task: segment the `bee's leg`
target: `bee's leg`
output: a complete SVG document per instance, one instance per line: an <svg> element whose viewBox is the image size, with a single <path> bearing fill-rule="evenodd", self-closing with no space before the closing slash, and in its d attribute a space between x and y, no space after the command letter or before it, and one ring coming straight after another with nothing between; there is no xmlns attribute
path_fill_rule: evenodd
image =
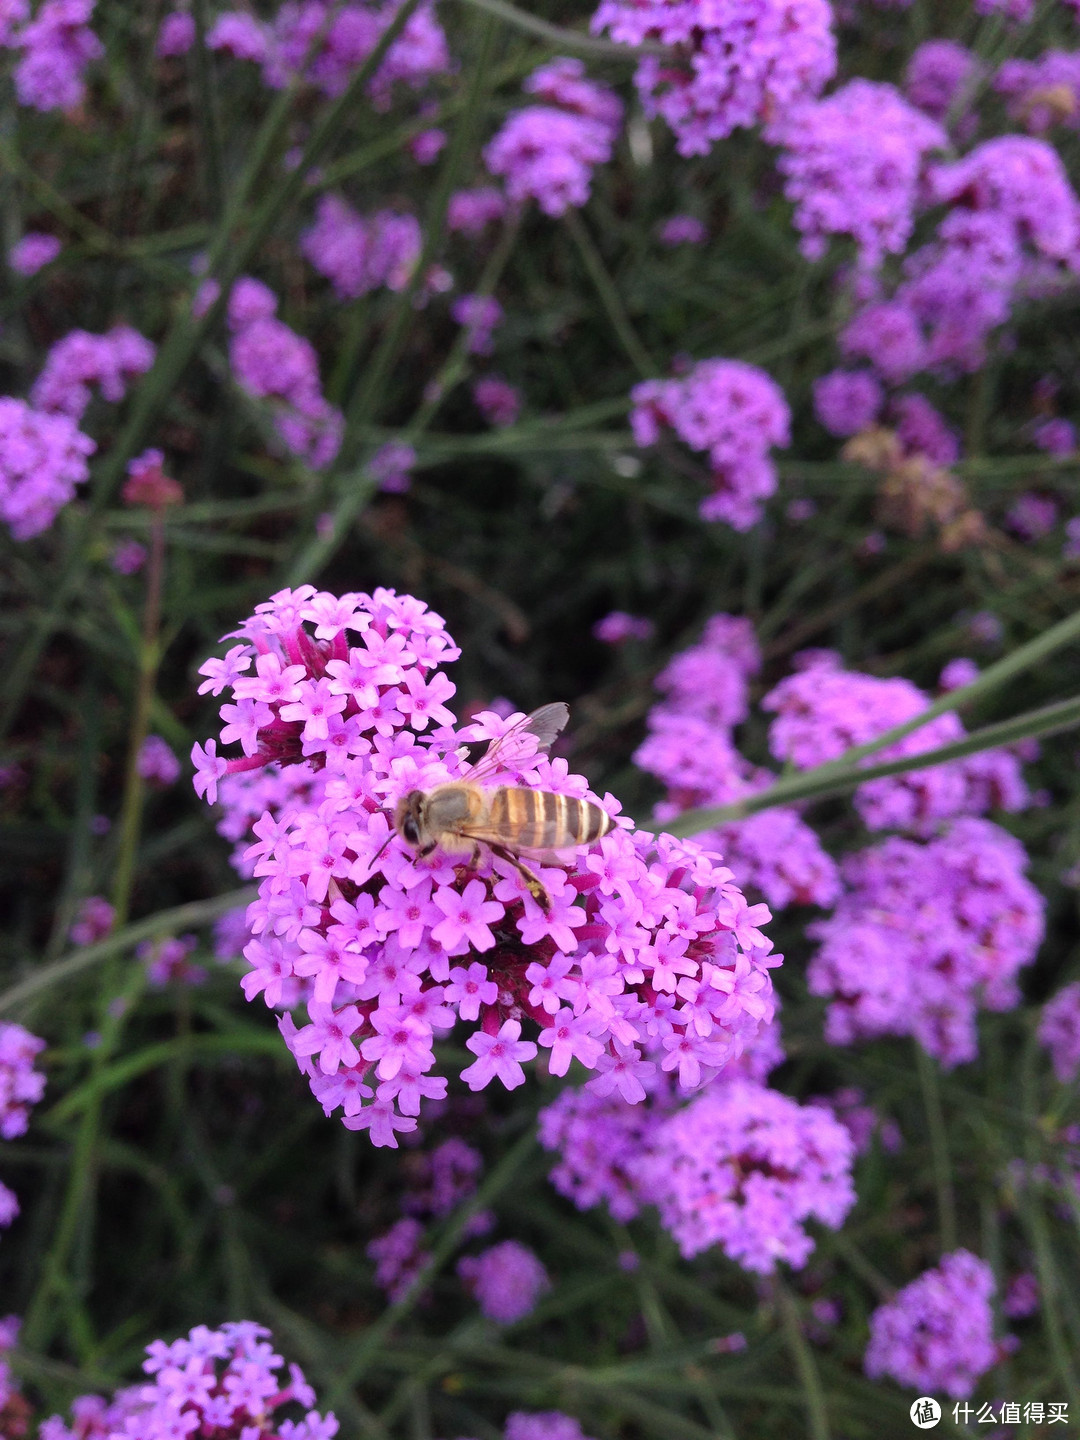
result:
<svg viewBox="0 0 1080 1440"><path fill-rule="evenodd" d="M500 845L490 844L489 848L497 855L513 866L522 877L530 893L545 912L551 912L551 901L545 888L536 875L508 849Z"/></svg>

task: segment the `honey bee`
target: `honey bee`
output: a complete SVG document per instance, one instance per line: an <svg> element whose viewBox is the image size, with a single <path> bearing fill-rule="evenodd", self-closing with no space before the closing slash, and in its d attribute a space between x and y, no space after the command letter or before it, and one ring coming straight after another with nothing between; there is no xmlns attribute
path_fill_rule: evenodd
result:
<svg viewBox="0 0 1080 1440"><path fill-rule="evenodd" d="M525 749L520 742L526 734L536 739L535 753L545 753L568 721L568 707L560 701L537 709L490 743L483 757L459 780L440 785L429 791L412 790L399 801L393 824L400 838L422 858L439 848L449 855L469 854L475 863L483 845L515 868L522 877L530 893L545 910L550 910L550 899L540 880L518 857L523 853L536 855L590 845L611 830L613 819L599 805L579 798L518 786L492 785L491 779Z"/></svg>

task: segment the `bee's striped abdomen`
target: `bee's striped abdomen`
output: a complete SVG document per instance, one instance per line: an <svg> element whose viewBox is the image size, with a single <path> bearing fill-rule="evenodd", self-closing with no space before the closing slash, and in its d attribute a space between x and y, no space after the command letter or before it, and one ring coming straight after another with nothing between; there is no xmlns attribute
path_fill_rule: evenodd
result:
<svg viewBox="0 0 1080 1440"><path fill-rule="evenodd" d="M529 850L556 850L591 844L608 832L612 824L610 816L599 806L575 797L518 787L501 787L492 798L490 821L492 829L507 837L507 843Z"/></svg>

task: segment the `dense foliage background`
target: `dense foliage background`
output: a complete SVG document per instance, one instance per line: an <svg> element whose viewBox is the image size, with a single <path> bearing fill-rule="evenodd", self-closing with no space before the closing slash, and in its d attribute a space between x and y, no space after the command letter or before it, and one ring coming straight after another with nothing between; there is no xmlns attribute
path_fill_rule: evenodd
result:
<svg viewBox="0 0 1080 1440"><path fill-rule="evenodd" d="M980 1017L978 1060L945 1070L906 1037L840 1047L823 1039L824 1004L805 984L817 907L792 903L765 927L786 962L775 972L786 1058L769 1084L801 1100L854 1086L903 1140L894 1150L877 1135L855 1164L856 1205L841 1230L818 1228L806 1268L754 1276L714 1248L687 1262L650 1208L627 1224L575 1207L552 1188L535 1118L567 1082L536 1072L512 1095L452 1086L447 1107L400 1150L380 1149L323 1115L263 1006L242 997L243 959L215 959L211 923L249 899L190 777L190 747L217 727L196 670L258 602L302 581L337 594L388 586L427 601L460 646L455 712L568 700L570 765L646 826L663 787L634 763L658 673L719 612L747 618L763 652L751 700L770 692L806 647L832 646L850 669L936 691L943 664L964 655L985 669L1075 613L1080 571L1064 522L1080 510L1074 445L1039 448L1038 426L1077 416L1079 290L1071 266L1016 291L978 366L927 366L915 381L961 442L951 472L981 523L958 542L933 518L896 524L881 475L820 423L812 385L842 362L838 338L861 302L849 236L806 258L772 142L744 127L690 157L634 92L635 51L591 34L580 6L443 0L438 10L454 65L373 101L365 91L381 52L331 94L301 78L273 89L258 65L204 43L217 14L197 0L187 53L159 54L163 8L112 0L84 18L101 42L80 95L50 109L19 92L11 37L0 84L0 213L6 250L32 231L60 239L60 255L29 275L10 268L0 300L0 390L26 398L59 339L128 324L157 347L153 363L130 368L121 398L96 394L78 425L97 442L88 480L40 533L18 540L3 526L2 1016L44 1037L47 1087L25 1134L0 1141L0 1172L22 1211L0 1242L0 1310L24 1319L11 1373L27 1401L0 1412L0 1432L18 1436L80 1395L132 1380L149 1341L230 1319L262 1320L351 1437L498 1437L509 1410L565 1410L598 1438L907 1435L913 1390L863 1374L869 1313L947 1252L965 1246L993 1267L999 1355L976 1400L1066 1403L1080 1425L1080 1205L1076 1084L1059 1082L1035 1033L1043 1002L1075 977L1080 818L1075 735L1053 735L1025 771L1037 803L996 819L1022 841L1046 909L1046 941L1022 975L1023 1004ZM539 64L577 55L627 106L610 162L594 168L588 202L552 216L529 202L472 235L446 225L453 193L491 183L482 154ZM791 446L775 450L778 485L759 522L741 531L698 515L710 466L672 435L641 448L630 430L631 388L717 356L764 368L791 406ZM1077 14L1053 0L1031 13L918 0L906 8L859 2L838 7L839 85L857 76L898 85L918 44L945 37L967 46L984 68L949 112L951 159L1030 120L991 83L1005 60L1078 47ZM239 375L224 302L242 274L270 287L283 322L314 345L324 396L344 417L340 449L324 465L282 443L279 393ZM344 299L303 256L319 197L334 193L364 215L385 208L420 220L421 250L399 284ZM427 1229L430 1269L395 1303L378 1286L366 1247L399 1219L431 1146L453 1135L483 1154L479 1191ZM494 1235L535 1249L553 1283L528 1315L503 1327L483 1317L455 1269L471 1213L491 1207ZM968 730L1069 698L1076 688L1075 642L978 691L962 713ZM834 858L867 843L843 783L804 813ZM138 943L191 933L203 983L154 983ZM183 492L166 510L131 502L126 467L152 445ZM495 295L504 312L488 354L472 352L450 306L465 294ZM1076 181L1079 92L1060 81L1044 135ZM495 373L520 392L520 415L507 425L484 421L471 385ZM147 733L161 736L184 766L177 783L142 778L135 762ZM159 616L147 591L156 560L117 569L116 546L164 537ZM371 461L390 440L414 447L411 484L387 489ZM1025 1271L1037 1277L1039 1307L1019 1320L1001 1316L1001 1295ZM754 706L738 747L755 764L768 764L767 717ZM652 622L617 645L593 634L612 610ZM114 906L112 928L71 939L93 896ZM665 244L660 227L675 214L697 219L703 240ZM924 206L907 250L929 241L941 212ZM439 127L447 143L419 163L411 139ZM451 1075L470 1060L459 1038L439 1049ZM221 300L191 309L203 274L219 281ZM1022 495L1042 502L1048 525L1023 525ZM945 1433L991 1433L951 1416ZM1035 719L1006 739L1056 729ZM993 1433L1042 1433L1020 1421Z"/></svg>

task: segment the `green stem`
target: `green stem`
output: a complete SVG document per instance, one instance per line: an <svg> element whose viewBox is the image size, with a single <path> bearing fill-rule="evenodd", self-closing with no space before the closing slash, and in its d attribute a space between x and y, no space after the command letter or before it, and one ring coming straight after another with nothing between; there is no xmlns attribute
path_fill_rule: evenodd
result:
<svg viewBox="0 0 1080 1440"><path fill-rule="evenodd" d="M118 850L112 894L115 926L123 926L128 918L143 807L144 783L139 770L140 753L147 734L157 673L161 658L159 638L161 613L161 596L165 561L164 512L159 509L154 516L147 572L148 579L138 666L137 686L129 734L127 765L119 828Z"/></svg>
<svg viewBox="0 0 1080 1440"><path fill-rule="evenodd" d="M938 1082L936 1063L916 1039L914 1043L916 1064L930 1139L939 1221L940 1243L943 1252L951 1252L957 1246L957 1227L955 1198L948 1147L947 1130Z"/></svg>
<svg viewBox="0 0 1080 1440"><path fill-rule="evenodd" d="M159 412L173 394L183 371L203 340L222 315L232 283L266 239L282 212L301 194L307 174L341 132L346 116L421 1L405 0L367 58L355 72L347 89L326 111L311 136L296 169L268 188L268 194L240 239L233 233L266 162L287 130L294 98L303 85L304 65L291 85L281 93L262 125L210 249L209 273L221 284L221 294L205 315L196 320L185 307L160 347L155 362L135 392L128 421L94 478L91 506L95 519L108 503L129 461L146 437ZM82 587L92 550L85 520L75 526L75 544L62 567L52 606L37 624L7 672L4 688L5 701L0 714L0 739L4 738L19 711L36 664L72 595ZM314 53L323 32L314 38L308 54ZM325 29L336 11L328 12Z"/></svg>
<svg viewBox="0 0 1080 1440"><path fill-rule="evenodd" d="M305 583L333 556L345 539L353 520L367 504L374 492L375 482L361 468L343 478L341 494L333 511L333 522L325 535L316 535L308 541L290 568L286 582L289 586ZM432 384L432 398L422 402L415 416L399 434L404 443L413 443L429 422L442 400L456 382L467 359L467 332L463 331L457 336L446 361ZM475 292L481 298L492 293L508 260L517 232L517 220L511 220L505 228L499 244L490 256Z"/></svg>
<svg viewBox="0 0 1080 1440"><path fill-rule="evenodd" d="M1069 1344L1059 1303L1060 1267L1056 1262L1040 1197L1033 1191L1037 1183L1034 1177L1041 1158L1039 1140L1041 1129L1035 1078L1035 1066L1038 1047L1034 1032L1030 1030L1020 1066L1021 1095L1024 1114L1024 1152L1029 1172L1020 1208L1031 1245L1040 1289L1040 1315L1056 1372L1069 1397L1070 1404L1075 1412L1080 1412L1080 1381L1073 1366L1073 1351Z"/></svg>
<svg viewBox="0 0 1080 1440"><path fill-rule="evenodd" d="M328 1408L333 1408L337 1396L345 1393L355 1386L396 1324L409 1314L442 1266L460 1244L468 1222L508 1185L520 1167L536 1148L535 1130L531 1126L503 1156L470 1199L461 1206L443 1231L426 1264L418 1271L402 1296L387 1308L375 1323L367 1328L327 1399Z"/></svg>
<svg viewBox="0 0 1080 1440"><path fill-rule="evenodd" d="M982 728L959 740L940 747L876 765L854 769L847 774L837 774L834 762L829 762L787 779L782 779L766 790L724 806L696 808L685 812L664 828L673 835L692 835L773 807L824 796L842 794L875 779L931 768L969 755L1029 738L1052 735L1080 725L1080 697L1074 697Z"/></svg>
<svg viewBox="0 0 1080 1440"><path fill-rule="evenodd" d="M221 214L224 189L221 137L218 109L212 83L210 53L206 45L207 21L207 0L193 0L192 13L195 23L196 39L192 55L199 116L203 131L203 155L206 171L207 190L212 212L216 215Z"/></svg>
<svg viewBox="0 0 1080 1440"><path fill-rule="evenodd" d="M778 1275L774 1282L774 1291L779 1306L784 1333L793 1362L800 1378L805 1398L809 1431L812 1440L830 1440L830 1431L824 1393L813 1356L803 1334L797 1306L794 1298Z"/></svg>
<svg viewBox="0 0 1080 1440"><path fill-rule="evenodd" d="M100 1158L101 1103L92 1104L82 1115L74 1144L67 1189L55 1231L43 1264L40 1282L28 1308L22 1340L28 1348L42 1350L66 1323L65 1338L74 1341L78 1328L74 1321L89 1283L78 1284L68 1272L72 1252L81 1229L93 1221L93 1201ZM91 1074L96 1076L104 1069L119 1043L124 1021L146 983L145 967L136 965L119 991L104 991L99 1045L92 1053Z"/></svg>
<svg viewBox="0 0 1080 1440"><path fill-rule="evenodd" d="M638 337L630 321L617 289L591 236L582 217L572 206L566 212L564 221L593 283L610 323L630 361L643 379L653 378L658 372L658 367Z"/></svg>
<svg viewBox="0 0 1080 1440"><path fill-rule="evenodd" d="M28 977L0 993L0 1014L16 1009L40 994L129 949L142 940L175 933L183 929L208 923L231 910L244 907L257 897L255 887L247 887L208 899L191 902L160 912L121 929L116 929L103 941L76 951L53 964L35 969Z"/></svg>
<svg viewBox="0 0 1080 1440"><path fill-rule="evenodd" d="M365 372L363 382L349 404L339 458L339 469L355 464L358 429L378 412L389 376L405 342L414 313L414 303L426 278L428 270L442 244L449 200L474 141L482 103L488 89L490 61L494 38L494 26L486 18L481 28L479 53L470 76L467 99L444 162L427 212L422 249L408 285L399 293L386 330Z"/></svg>

